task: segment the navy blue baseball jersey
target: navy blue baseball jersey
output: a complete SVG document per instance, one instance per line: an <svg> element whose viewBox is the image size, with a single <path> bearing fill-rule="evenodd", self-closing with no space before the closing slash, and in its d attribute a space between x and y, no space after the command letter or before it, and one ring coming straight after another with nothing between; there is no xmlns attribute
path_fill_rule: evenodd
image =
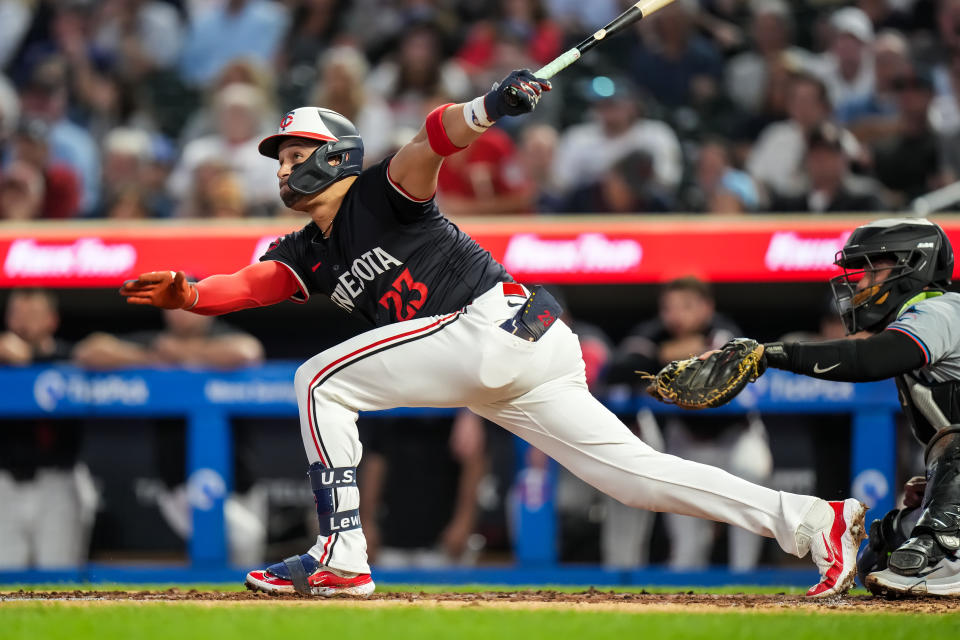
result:
<svg viewBox="0 0 960 640"><path fill-rule="evenodd" d="M300 290L292 299L303 302L313 293L324 294L349 313L358 313L376 326L456 311L498 282L511 280L505 269L471 238L441 214L433 198L418 201L390 179L388 169L390 157L379 164L364 170L347 192L326 239L313 221L304 227L277 240L260 259L277 261L289 268L299 281Z"/></svg>

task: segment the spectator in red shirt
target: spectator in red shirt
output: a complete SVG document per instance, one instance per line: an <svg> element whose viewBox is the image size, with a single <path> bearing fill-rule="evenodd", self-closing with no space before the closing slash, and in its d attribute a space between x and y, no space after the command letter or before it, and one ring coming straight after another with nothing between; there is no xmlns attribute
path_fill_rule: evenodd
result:
<svg viewBox="0 0 960 640"><path fill-rule="evenodd" d="M515 146L508 135L498 129L490 129L466 149L448 157L440 169L438 181L438 194L442 201L443 210L449 215L482 215L516 213L526 213L532 211L534 188L518 158Z"/></svg>
<svg viewBox="0 0 960 640"><path fill-rule="evenodd" d="M81 201L81 184L78 176L72 168L51 158L48 141L50 126L41 120L32 119L22 122L14 137L14 156L19 160L36 168L42 174L44 186L44 194L39 217L60 219L73 217L79 212Z"/></svg>
<svg viewBox="0 0 960 640"><path fill-rule="evenodd" d="M527 53L532 60L540 66L545 65L560 54L563 41L563 33L561 27L549 18L541 0L500 0L497 19L478 22L468 33L466 42L457 55L467 69L471 71L483 70L494 61L497 41L502 33L509 33L527 42Z"/></svg>

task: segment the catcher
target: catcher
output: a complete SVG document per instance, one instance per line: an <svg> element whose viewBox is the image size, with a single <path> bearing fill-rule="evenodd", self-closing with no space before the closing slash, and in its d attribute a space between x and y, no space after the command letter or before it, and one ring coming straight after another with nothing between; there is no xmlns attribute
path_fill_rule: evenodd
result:
<svg viewBox="0 0 960 640"><path fill-rule="evenodd" d="M690 408L714 407L727 402L768 366L829 380L859 382L895 378L904 412L909 418L915 437L925 445L926 479L914 478L907 485L906 509L893 511L871 525L870 543L860 555L857 568L866 587L875 594L915 594L960 595L960 409L960 294L945 291L953 275L954 259L949 239L937 224L923 219L883 219L856 228L835 260L844 272L830 281L848 335L864 331L872 333L871 337L811 343L778 342L762 345L747 339L733 340L721 349L693 359L669 363L653 380L649 391L660 399Z"/></svg>

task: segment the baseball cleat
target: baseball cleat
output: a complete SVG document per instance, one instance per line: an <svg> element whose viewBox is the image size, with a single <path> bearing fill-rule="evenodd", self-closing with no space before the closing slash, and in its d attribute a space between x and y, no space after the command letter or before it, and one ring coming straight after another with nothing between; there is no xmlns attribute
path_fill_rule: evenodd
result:
<svg viewBox="0 0 960 640"><path fill-rule="evenodd" d="M810 598L823 598L845 594L854 584L857 568L856 563L858 550L861 542L866 538L864 522L866 506L854 498L843 501L827 502L833 513L832 520L819 530L812 533L810 545L811 556L820 571L821 581L807 591L806 596Z"/></svg>
<svg viewBox="0 0 960 640"><path fill-rule="evenodd" d="M320 565L311 555L305 554L298 557L294 556L263 570L255 570L247 574L245 582L247 589L272 594L299 593L303 595L324 596L348 595L366 597L375 591L375 585L370 574L358 574L340 571Z"/></svg>
<svg viewBox="0 0 960 640"><path fill-rule="evenodd" d="M919 595L960 596L960 559L953 555L948 555L933 566L925 568L915 575L906 576L898 573L889 568L881 571L870 573L865 580L865 586L875 596L902 596Z"/></svg>

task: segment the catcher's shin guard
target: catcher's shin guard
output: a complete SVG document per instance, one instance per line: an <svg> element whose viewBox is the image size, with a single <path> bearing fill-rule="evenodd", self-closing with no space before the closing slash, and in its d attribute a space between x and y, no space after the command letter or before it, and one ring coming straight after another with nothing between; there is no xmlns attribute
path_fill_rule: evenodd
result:
<svg viewBox="0 0 960 640"><path fill-rule="evenodd" d="M894 509L887 513L882 519L874 520L871 524L867 543L858 554L857 563L857 571L860 582L864 586L868 574L886 569L888 565L888 558L897 549L906 542L920 514L920 509Z"/></svg>
<svg viewBox="0 0 960 640"><path fill-rule="evenodd" d="M889 556L889 567L893 572L906 576L914 576L960 550L960 426L952 426L940 430L927 445L926 453L928 481L924 498L924 508L908 540Z"/></svg>

